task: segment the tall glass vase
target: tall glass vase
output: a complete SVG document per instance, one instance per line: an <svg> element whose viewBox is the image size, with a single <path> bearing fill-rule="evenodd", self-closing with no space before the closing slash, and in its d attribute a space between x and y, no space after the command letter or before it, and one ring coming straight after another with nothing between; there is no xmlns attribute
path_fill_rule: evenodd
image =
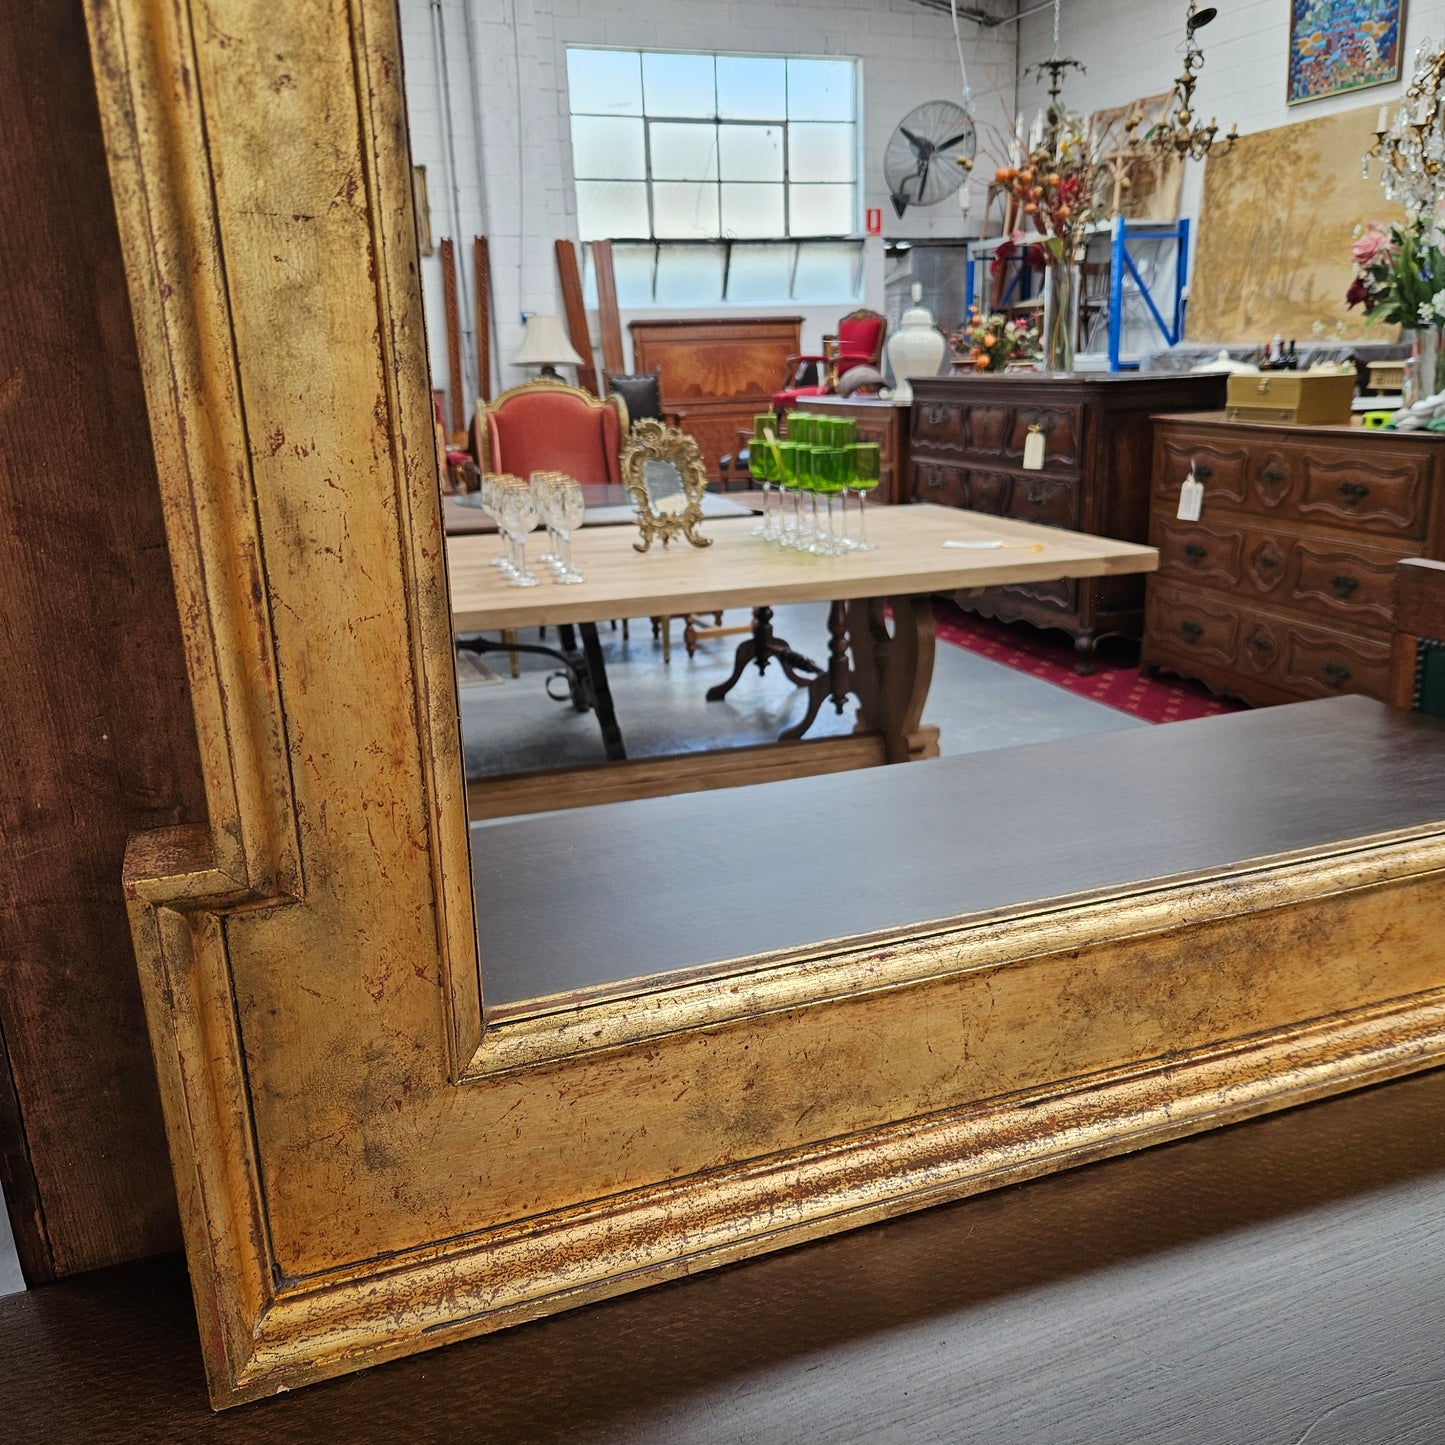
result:
<svg viewBox="0 0 1445 1445"><path fill-rule="evenodd" d="M1411 356L1407 365L1402 402L1407 406L1445 391L1445 346L1440 328L1426 327L1406 332L1404 338L1411 343Z"/></svg>
<svg viewBox="0 0 1445 1445"><path fill-rule="evenodd" d="M1074 264L1062 258L1049 260L1044 301L1044 315L1042 341L1044 368L1050 372L1071 372L1074 366L1074 342L1077 328L1078 308L1078 278Z"/></svg>

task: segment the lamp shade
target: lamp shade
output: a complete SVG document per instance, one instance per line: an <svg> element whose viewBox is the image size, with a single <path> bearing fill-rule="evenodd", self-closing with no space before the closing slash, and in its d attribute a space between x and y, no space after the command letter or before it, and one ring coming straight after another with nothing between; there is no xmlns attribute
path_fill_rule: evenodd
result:
<svg viewBox="0 0 1445 1445"><path fill-rule="evenodd" d="M530 314L526 317L524 342L514 359L514 364L548 366L567 364L580 364L583 359L572 346L557 315L545 314Z"/></svg>

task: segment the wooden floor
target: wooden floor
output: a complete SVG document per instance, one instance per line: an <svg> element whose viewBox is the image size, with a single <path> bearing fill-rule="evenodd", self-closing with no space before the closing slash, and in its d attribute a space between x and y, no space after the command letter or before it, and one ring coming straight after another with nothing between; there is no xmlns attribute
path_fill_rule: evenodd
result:
<svg viewBox="0 0 1445 1445"><path fill-rule="evenodd" d="M600 1441L666 1445L815 1442L937 1445L1439 1445L1445 1423L1445 1074L1441 1070L702 1275L212 1417L182 1267L174 1260L87 1276L0 1301L0 1440L20 1442L485 1442Z"/></svg>

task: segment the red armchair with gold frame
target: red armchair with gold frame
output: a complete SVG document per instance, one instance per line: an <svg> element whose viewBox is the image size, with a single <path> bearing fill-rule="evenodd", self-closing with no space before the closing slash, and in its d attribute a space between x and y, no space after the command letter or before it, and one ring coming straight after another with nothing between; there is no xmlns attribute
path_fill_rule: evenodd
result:
<svg viewBox="0 0 1445 1445"><path fill-rule="evenodd" d="M480 405L473 423L475 448L483 473L505 472L525 478L538 469L564 472L582 482L621 485L620 454L623 425L619 409L610 398L602 401L583 389L564 383L540 378L515 387Z"/></svg>
<svg viewBox="0 0 1445 1445"><path fill-rule="evenodd" d="M886 317L865 307L850 313L840 320L837 333L823 337L824 350L821 355L796 355L788 358L788 368L782 387L773 397L774 410L783 413L809 397L834 393L839 377L858 365L880 368L887 329ZM811 382L802 380L809 373L818 379Z"/></svg>

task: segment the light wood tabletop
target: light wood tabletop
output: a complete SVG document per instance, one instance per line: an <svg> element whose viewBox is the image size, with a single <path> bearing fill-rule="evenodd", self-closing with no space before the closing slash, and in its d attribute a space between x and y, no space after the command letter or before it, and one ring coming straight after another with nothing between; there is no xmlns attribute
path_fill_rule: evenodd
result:
<svg viewBox="0 0 1445 1445"><path fill-rule="evenodd" d="M489 561L498 551L495 537L455 536L447 539L454 628L463 632L716 610L744 606L921 595L1006 584L1153 571L1158 557L1151 547L927 504L869 510L868 533L878 550L833 558L801 554L753 536L754 518L716 520L705 527L708 548L677 545L643 555L634 550L635 530L625 527L587 528L574 537L574 561L587 580L575 585L555 584L539 567L540 585L528 588L509 586ZM994 548L957 549L944 546L949 541L1000 543ZM528 540L534 557L542 547L536 535Z"/></svg>

